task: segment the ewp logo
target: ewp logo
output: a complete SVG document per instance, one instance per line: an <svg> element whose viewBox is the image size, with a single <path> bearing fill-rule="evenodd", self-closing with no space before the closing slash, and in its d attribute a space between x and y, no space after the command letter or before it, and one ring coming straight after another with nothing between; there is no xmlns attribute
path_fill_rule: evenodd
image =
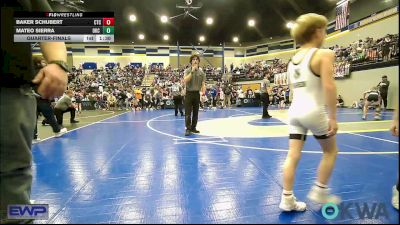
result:
<svg viewBox="0 0 400 225"><path fill-rule="evenodd" d="M8 219L29 219L44 220L48 220L49 217L48 212L48 204L34 204L32 205L8 205Z"/></svg>
<svg viewBox="0 0 400 225"><path fill-rule="evenodd" d="M339 205L332 203L328 203L323 206L321 210L324 217L329 220L332 220L340 216L340 219L356 219L353 217L353 213L349 210L355 208L358 215L358 219L378 219L382 216L387 219L389 219L388 212L384 203L374 203L370 204L366 203L354 203L348 202L350 203L342 203Z"/></svg>

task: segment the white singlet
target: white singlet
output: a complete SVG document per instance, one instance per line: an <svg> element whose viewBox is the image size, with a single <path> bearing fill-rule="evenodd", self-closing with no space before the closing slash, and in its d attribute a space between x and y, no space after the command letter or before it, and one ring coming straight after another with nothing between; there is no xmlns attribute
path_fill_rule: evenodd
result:
<svg viewBox="0 0 400 225"><path fill-rule="evenodd" d="M289 81L293 88L293 96L292 103L289 109L289 134L299 134L306 135L309 129L315 136L325 136L328 132L328 117L326 109L326 105L320 76L313 73L310 63L314 53L319 49L313 48L306 53L301 61L296 64L292 61L289 62L288 71Z"/></svg>

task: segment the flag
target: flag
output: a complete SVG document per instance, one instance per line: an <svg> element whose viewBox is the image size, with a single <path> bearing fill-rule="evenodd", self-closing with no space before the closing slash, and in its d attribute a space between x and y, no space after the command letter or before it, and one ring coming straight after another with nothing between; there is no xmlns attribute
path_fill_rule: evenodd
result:
<svg viewBox="0 0 400 225"><path fill-rule="evenodd" d="M346 1L342 3L336 7L336 23L335 30L339 30L347 26L348 26L349 20L348 18L349 14L349 1L347 0Z"/></svg>

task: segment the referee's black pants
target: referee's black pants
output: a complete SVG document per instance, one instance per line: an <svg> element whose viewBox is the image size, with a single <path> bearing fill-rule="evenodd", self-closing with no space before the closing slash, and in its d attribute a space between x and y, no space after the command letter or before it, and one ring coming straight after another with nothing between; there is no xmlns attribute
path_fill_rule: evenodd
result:
<svg viewBox="0 0 400 225"><path fill-rule="evenodd" d="M268 112L268 107L270 102L269 101L269 95L266 93L262 93L260 97L261 100L263 105L263 111L262 118L265 118L270 117L269 113Z"/></svg>
<svg viewBox="0 0 400 225"><path fill-rule="evenodd" d="M180 95L176 96L173 97L173 98L175 110L175 116L179 115L178 114L178 108L181 115L182 117L183 115L183 113L182 96Z"/></svg>
<svg viewBox="0 0 400 225"><path fill-rule="evenodd" d="M186 129L189 130L195 130L197 125L199 108L200 100L200 95L199 91L188 91L186 92L185 101L185 121ZM193 115L192 117L192 113L193 111Z"/></svg>
<svg viewBox="0 0 400 225"><path fill-rule="evenodd" d="M381 96L383 103L384 108L386 109L387 107L387 100L388 94L385 92L381 92Z"/></svg>

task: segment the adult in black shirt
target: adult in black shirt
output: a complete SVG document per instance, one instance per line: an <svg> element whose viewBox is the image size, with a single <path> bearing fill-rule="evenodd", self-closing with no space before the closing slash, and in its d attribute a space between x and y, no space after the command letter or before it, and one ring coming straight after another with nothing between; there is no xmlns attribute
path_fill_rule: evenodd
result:
<svg viewBox="0 0 400 225"><path fill-rule="evenodd" d="M388 90L390 83L388 80L386 75L384 75L383 77L382 75L382 80L378 85L381 96L383 103L383 109L387 108L387 100Z"/></svg>
<svg viewBox="0 0 400 225"><path fill-rule="evenodd" d="M14 12L19 11L52 11L46 0L1 0L1 47L3 63L0 78L0 191L0 224L7 223L25 223L31 221L23 220L11 220L7 218L7 206L13 204L19 204L23 205L30 204L30 198L32 179L32 158L31 147L36 119L36 101L32 91L31 84L37 85L37 92L42 98L49 99L62 95L66 89L68 80L65 66L67 57L65 43L57 42L40 43L41 50L48 64L36 74L33 71L32 52L30 43L14 43L13 39L14 16Z"/></svg>

